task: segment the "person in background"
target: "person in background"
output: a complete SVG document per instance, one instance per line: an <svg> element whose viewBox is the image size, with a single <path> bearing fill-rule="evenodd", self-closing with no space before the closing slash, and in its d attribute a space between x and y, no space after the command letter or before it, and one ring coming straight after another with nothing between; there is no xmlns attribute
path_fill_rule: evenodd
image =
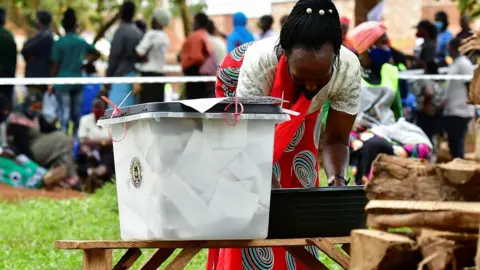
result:
<svg viewBox="0 0 480 270"><path fill-rule="evenodd" d="M260 40L271 37L276 36L278 36L278 33L272 28L274 23L274 20L272 16L268 15L265 15L260 18L258 25L261 31L260 33L255 34L255 40Z"/></svg>
<svg viewBox="0 0 480 270"><path fill-rule="evenodd" d="M431 151L431 143L428 138L420 128L406 121L403 117L403 111L398 86L398 68L389 63L391 57L385 25L381 22L369 21L361 24L352 30L349 35L359 55L360 62L364 70L362 77L362 89L360 95L360 111L356 119L354 127L350 135L350 164L354 167L355 183L359 185L367 183L371 175L371 165L378 155L382 153L404 157L410 157L429 158Z"/></svg>
<svg viewBox="0 0 480 270"><path fill-rule="evenodd" d="M447 83L445 98L446 102L444 112L443 124L448 137L448 142L451 155L454 158L464 158L465 139L468 129L468 124L474 115L474 105L467 105L468 95L468 89L465 81L459 80L449 80ZM454 61L448 68L448 75L473 75L475 67L467 57L460 54L458 50L461 44L461 39L455 38L450 42L448 47L450 55L453 57Z"/></svg>
<svg viewBox="0 0 480 270"><path fill-rule="evenodd" d="M349 50L353 51L354 49L352 44L350 40L348 40L347 35L349 30L350 24L351 23L350 19L345 16L342 16L340 19L341 26L342 28L342 32L343 46L347 47Z"/></svg>
<svg viewBox="0 0 480 270"><path fill-rule="evenodd" d="M153 11L154 12L151 25L151 29L147 31L136 48L137 55L140 60L136 67L143 77L149 77L164 76L164 68L166 61L167 52L170 45L170 40L164 29L169 23L172 15L168 9L158 8ZM139 100L140 103L158 102L163 102L165 93L165 83L147 83L142 85Z"/></svg>
<svg viewBox="0 0 480 270"><path fill-rule="evenodd" d="M227 54L227 47L225 41L220 38L220 37L216 36L216 27L213 21L209 20L207 27L207 30L209 34L209 40L211 43L213 45L216 57L219 62L223 61Z"/></svg>
<svg viewBox="0 0 480 270"><path fill-rule="evenodd" d="M137 55L135 49L138 44L139 44L143 34L139 28L132 22L135 14L135 5L132 1L127 1L122 4L120 11L121 24L115 33L111 44L111 48L108 63L108 68L106 73L107 77L136 77L135 63L137 62ZM108 96L111 101L118 106L126 98L127 98L121 106L127 106L134 105L136 100L132 93L133 85L129 83L117 83L110 85L104 85L109 94Z"/></svg>
<svg viewBox="0 0 480 270"><path fill-rule="evenodd" d="M209 22L209 18L205 13L201 12L194 16L194 32L189 35L183 44L180 56L180 60L184 75L187 76L201 76L200 71L201 66L206 62L209 57L210 53L214 51L213 46L209 40L209 34L207 30ZM185 85L185 90L187 99L196 99L211 96L211 93L209 92L208 83L200 82L187 82Z"/></svg>
<svg viewBox="0 0 480 270"><path fill-rule="evenodd" d="M38 30L36 34L25 42L21 52L25 60L26 64L25 77L30 78L44 78L50 76L51 66L51 55L53 44L54 44L53 33L51 29L52 16L50 12L42 10L36 12ZM47 85L29 85L28 88L29 92L35 91L39 91L43 93L47 90Z"/></svg>
<svg viewBox="0 0 480 270"><path fill-rule="evenodd" d="M51 77L82 77L83 60L87 59L90 63L99 58L100 54L92 45L88 43L76 33L77 21L75 13L73 9L67 9L62 20L62 26L64 27L66 34L58 39L54 44L51 57L52 62ZM48 94L52 94L54 91L58 101L61 127L66 134L68 130L70 119L73 123L73 134L76 134L80 117L83 99L82 85L55 85L55 86L49 86Z"/></svg>
<svg viewBox="0 0 480 270"><path fill-rule="evenodd" d="M425 133L432 142L434 141L434 137L442 132L442 120L443 108L445 104L444 89L437 81L426 79L421 79L411 81L412 89L411 87L412 93L416 98L417 108L416 123ZM438 75L438 66L433 59L426 62L424 70L425 74Z"/></svg>
<svg viewBox="0 0 480 270"><path fill-rule="evenodd" d="M232 32L227 37L227 52L229 53L237 47L241 45L249 42L254 41L254 37L249 31L246 27L247 23L247 18L245 14L241 12L233 14L233 24L234 28Z"/></svg>
<svg viewBox="0 0 480 270"><path fill-rule="evenodd" d="M97 121L104 115L106 107L105 102L100 99L95 99L93 102L93 106L92 113L86 115L81 118L78 132L78 136L80 144L80 149L78 159L79 166L78 171L79 176L83 178L87 191L91 192L97 187L102 186L105 181L109 181L113 175L115 170L113 154L112 140L111 140L107 129L96 125Z"/></svg>
<svg viewBox="0 0 480 270"><path fill-rule="evenodd" d="M449 42L453 39L453 35L448 29L449 24L448 15L444 11L436 12L435 19L435 25L437 29L438 33L437 42L437 63L441 66L447 66L446 60L446 56L450 56L448 46Z"/></svg>
<svg viewBox="0 0 480 270"><path fill-rule="evenodd" d="M19 188L23 188L36 189L40 188L51 189L57 186L66 176L66 170L64 166L55 167L49 170L45 169L23 154L18 154L8 147L0 147L0 166L1 170L0 179L0 183Z"/></svg>
<svg viewBox="0 0 480 270"><path fill-rule="evenodd" d="M135 21L135 24L140 31L141 31L143 35L144 34L147 32L147 25L145 21L140 19Z"/></svg>
<svg viewBox="0 0 480 270"><path fill-rule="evenodd" d="M0 55L0 78L15 78L16 73L17 57L17 47L12 33L5 28L6 18L6 12L4 8L0 8L0 42L1 46ZM0 85L0 93L3 93L9 100L13 100L14 85Z"/></svg>
<svg viewBox="0 0 480 270"><path fill-rule="evenodd" d="M38 112L41 100L41 94L38 92L34 94L30 94L26 101L28 105L25 112L16 112L12 111L12 103L4 95L0 95L0 122L5 123L6 127L6 135L1 137L6 138L6 145L19 155L24 155L45 168L54 168L64 166L67 172L66 178L62 179L61 185L66 188L71 188L81 190L81 186L76 171L76 167L72 153L72 145L68 136L62 132L56 130L53 126L42 120L42 116Z"/></svg>
<svg viewBox="0 0 480 270"><path fill-rule="evenodd" d="M460 19L460 21L461 31L457 34L456 38L464 39L469 37L473 35L474 34L470 26L470 17L467 15L462 15Z"/></svg>
<svg viewBox="0 0 480 270"><path fill-rule="evenodd" d="M92 105L93 101L98 95L101 90L102 86L100 83L88 83L83 86L83 100L82 107L81 116L91 113L92 109ZM98 77L98 74L94 63L88 63L83 67L84 73L86 77Z"/></svg>
<svg viewBox="0 0 480 270"><path fill-rule="evenodd" d="M285 15L281 17L280 21L280 25L282 28L285 23L288 17L288 15Z"/></svg>
<svg viewBox="0 0 480 270"><path fill-rule="evenodd" d="M418 68L425 69L426 62L435 61L437 53L437 42L438 32L436 26L428 20L423 20L418 23L416 36L419 38L423 38L424 42L422 44L418 53L415 57L416 59L416 63L413 67Z"/></svg>

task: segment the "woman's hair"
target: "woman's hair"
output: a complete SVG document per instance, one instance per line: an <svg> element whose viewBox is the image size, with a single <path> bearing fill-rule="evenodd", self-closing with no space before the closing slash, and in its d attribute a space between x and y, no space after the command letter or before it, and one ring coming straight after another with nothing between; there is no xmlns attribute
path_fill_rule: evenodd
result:
<svg viewBox="0 0 480 270"><path fill-rule="evenodd" d="M213 21L212 20L208 20L207 27L206 29L209 34L211 35L215 35L216 26L215 25Z"/></svg>
<svg viewBox="0 0 480 270"><path fill-rule="evenodd" d="M428 20L423 20L419 22L417 26L417 29L422 29L427 32L427 33L431 39L436 40L438 35L438 31L436 27L433 23Z"/></svg>
<svg viewBox="0 0 480 270"><path fill-rule="evenodd" d="M132 21L135 14L135 5L134 3L130 1L127 1L123 3L120 10L120 16L122 20L126 22L130 22Z"/></svg>
<svg viewBox="0 0 480 270"><path fill-rule="evenodd" d="M69 32L70 31L74 31L77 25L77 20L75 12L72 8L68 8L65 12L62 21L62 25L65 30L65 31Z"/></svg>
<svg viewBox="0 0 480 270"><path fill-rule="evenodd" d="M440 11L435 14L435 20L437 20L443 22L443 28L440 30L444 31L448 28L449 24L448 16L446 12L442 11Z"/></svg>
<svg viewBox="0 0 480 270"><path fill-rule="evenodd" d="M334 47L334 52L338 57L342 43L342 32L340 22L339 14L335 6L331 0L299 0L294 7L281 29L279 45L288 55L294 47L300 47L306 49L318 50L326 44L330 44Z"/></svg>
<svg viewBox="0 0 480 270"><path fill-rule="evenodd" d="M194 20L199 28L207 29L209 21L209 19L207 15L205 13L201 12L199 13L198 13L194 16Z"/></svg>

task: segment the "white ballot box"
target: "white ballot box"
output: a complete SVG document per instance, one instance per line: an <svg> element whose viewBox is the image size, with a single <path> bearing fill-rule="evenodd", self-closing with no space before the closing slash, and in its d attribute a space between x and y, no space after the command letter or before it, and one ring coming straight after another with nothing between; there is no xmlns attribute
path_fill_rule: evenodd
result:
<svg viewBox="0 0 480 270"><path fill-rule="evenodd" d="M233 99L218 98L143 104L123 108L120 115L111 117L111 109L97 124L110 129L113 140L121 234L122 240L208 240L231 239L262 239L267 237L271 186L274 133L276 124L290 119L288 114L284 113L279 104L279 100L270 98L238 98L244 108L239 121L233 126L233 115L235 105L231 105L225 113L225 108Z"/></svg>

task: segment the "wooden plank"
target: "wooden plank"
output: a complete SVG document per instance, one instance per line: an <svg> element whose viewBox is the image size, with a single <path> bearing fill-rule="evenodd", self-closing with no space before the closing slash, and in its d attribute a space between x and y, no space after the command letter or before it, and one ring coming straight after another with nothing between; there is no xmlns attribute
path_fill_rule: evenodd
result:
<svg viewBox="0 0 480 270"><path fill-rule="evenodd" d="M473 214L480 214L480 202L448 202L426 201L410 201L388 200L371 200L364 209L369 213L373 212L378 213L376 212L388 211L392 214L392 211L396 211L404 213L419 212L450 211Z"/></svg>
<svg viewBox="0 0 480 270"><path fill-rule="evenodd" d="M307 251L304 247L296 246L288 246L284 248L293 256L293 257L301 262L308 268L306 269L327 270L329 269L319 261L314 255Z"/></svg>
<svg viewBox="0 0 480 270"><path fill-rule="evenodd" d="M367 218L367 226L375 229L384 230L390 228L415 227L430 228L438 230L442 230L458 232L476 232L480 223L480 214L472 214L449 211L440 211L436 212L420 212L404 214L393 214L389 215L375 214L369 214Z"/></svg>
<svg viewBox="0 0 480 270"><path fill-rule="evenodd" d="M421 259L419 252L416 249L416 242L405 236L378 231L372 230L353 230L351 237L351 248L350 269L361 270L369 270L374 269L381 270L404 269L416 269L416 265Z"/></svg>
<svg viewBox="0 0 480 270"><path fill-rule="evenodd" d="M201 251L201 248L184 248L173 260L165 269L166 270L183 270L193 258L196 254Z"/></svg>
<svg viewBox="0 0 480 270"><path fill-rule="evenodd" d="M127 250L127 251L117 263L114 267L113 270L125 270L130 268L138 259L141 255L142 253L140 249L134 248L132 248Z"/></svg>
<svg viewBox="0 0 480 270"><path fill-rule="evenodd" d="M314 245L318 248L334 261L345 269L349 269L349 258L326 239L312 239L311 241L312 245Z"/></svg>
<svg viewBox="0 0 480 270"><path fill-rule="evenodd" d="M175 247L170 249L159 249L142 265L140 269L143 270L155 270L159 268L173 253L175 251Z"/></svg>
<svg viewBox="0 0 480 270"><path fill-rule="evenodd" d="M95 249L93 250L84 250L83 261L83 269L86 270L108 270L112 269L112 251L108 249Z"/></svg>
<svg viewBox="0 0 480 270"><path fill-rule="evenodd" d="M309 246L308 239L304 238L305 239L294 239L250 240L232 240L198 241L95 241L73 240L68 240L56 241L55 247L59 249L117 249L140 248L210 248L234 248L257 247L273 247L296 246ZM349 243L349 237L331 237L333 238L325 238L333 244L340 244Z"/></svg>

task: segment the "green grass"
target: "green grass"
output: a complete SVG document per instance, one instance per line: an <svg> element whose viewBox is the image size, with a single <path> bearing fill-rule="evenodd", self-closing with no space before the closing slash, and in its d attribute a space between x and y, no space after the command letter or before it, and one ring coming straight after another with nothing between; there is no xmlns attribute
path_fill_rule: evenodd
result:
<svg viewBox="0 0 480 270"><path fill-rule="evenodd" d="M0 201L0 268L12 270L20 269L24 270L39 269L43 270L54 269L81 269L82 261L82 251L58 250L54 248L54 240L116 240L120 238L116 192L114 184L109 184L83 200L75 199L59 201L45 198L14 201ZM205 249L193 259L187 269L205 269L207 253ZM325 263L330 269L343 269L323 254L320 254L321 261ZM143 254L133 269L137 269L152 253L152 250L142 250ZM114 261L118 261L124 251L114 251Z"/></svg>

